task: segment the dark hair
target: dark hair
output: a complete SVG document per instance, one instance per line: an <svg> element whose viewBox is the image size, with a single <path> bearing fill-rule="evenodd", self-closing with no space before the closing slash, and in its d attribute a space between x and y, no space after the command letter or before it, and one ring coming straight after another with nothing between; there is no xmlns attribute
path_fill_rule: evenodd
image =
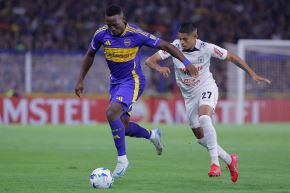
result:
<svg viewBox="0 0 290 193"><path fill-rule="evenodd" d="M196 31L197 31L197 27L195 26L196 25L190 22L185 22L181 24L179 30L180 33L190 33Z"/></svg>
<svg viewBox="0 0 290 193"><path fill-rule="evenodd" d="M107 16L122 15L123 13L122 8L116 5L113 5L109 6L106 10L106 16Z"/></svg>

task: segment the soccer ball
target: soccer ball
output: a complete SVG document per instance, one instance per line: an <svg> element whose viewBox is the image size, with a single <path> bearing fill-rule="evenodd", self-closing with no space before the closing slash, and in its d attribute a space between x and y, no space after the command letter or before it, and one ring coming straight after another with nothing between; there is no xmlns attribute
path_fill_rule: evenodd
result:
<svg viewBox="0 0 290 193"><path fill-rule="evenodd" d="M110 170L105 168L97 168L91 173L90 178L90 183L93 188L98 189L104 189L111 188L113 183L113 178L112 174Z"/></svg>

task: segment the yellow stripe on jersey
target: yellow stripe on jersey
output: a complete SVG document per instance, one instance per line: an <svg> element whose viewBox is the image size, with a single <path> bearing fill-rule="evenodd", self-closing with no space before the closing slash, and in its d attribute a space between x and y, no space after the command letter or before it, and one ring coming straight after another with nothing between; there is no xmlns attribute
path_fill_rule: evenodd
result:
<svg viewBox="0 0 290 193"><path fill-rule="evenodd" d="M135 69L136 65L135 61L134 63L134 68L132 72L132 73L134 80L135 83L134 88L134 93L132 101L133 103L136 102L138 95L140 84L139 77L137 73L136 73L134 69Z"/></svg>
<svg viewBox="0 0 290 193"><path fill-rule="evenodd" d="M98 33L107 29L109 28L107 27L109 26L105 25L96 30L95 34L94 35L94 36L98 34Z"/></svg>
<svg viewBox="0 0 290 193"><path fill-rule="evenodd" d="M115 62L127 62L135 58L137 53L139 49L139 47L129 48L111 48L105 47L104 52L104 56L105 54L106 59Z"/></svg>
<svg viewBox="0 0 290 193"><path fill-rule="evenodd" d="M128 26L128 31L133 32L139 33L145 36L148 36L148 33L140 30L132 27L130 26Z"/></svg>

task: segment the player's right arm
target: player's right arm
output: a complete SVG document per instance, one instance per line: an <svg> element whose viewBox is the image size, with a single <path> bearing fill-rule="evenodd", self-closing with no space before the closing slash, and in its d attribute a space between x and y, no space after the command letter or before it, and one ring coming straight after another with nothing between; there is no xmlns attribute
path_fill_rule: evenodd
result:
<svg viewBox="0 0 290 193"><path fill-rule="evenodd" d="M158 64L164 59L160 56L159 52L156 52L156 53L146 59L145 64L149 67L155 70L161 74L165 77L167 78L169 75L171 73L169 68L167 67L163 67ZM166 53L166 54L170 55L167 53ZM161 51L164 52L166 51Z"/></svg>
<svg viewBox="0 0 290 193"><path fill-rule="evenodd" d="M192 76L196 76L198 75L198 71L196 67L194 67L188 59L184 56L180 50L179 50L174 46L168 42L163 40L160 40L160 42L158 46L158 48L168 52L169 53L174 57L178 59L184 64L186 69L190 74Z"/></svg>
<svg viewBox="0 0 290 193"><path fill-rule="evenodd" d="M77 83L75 87L75 93L79 98L83 92L84 88L83 81L86 75L93 63L96 52L96 50L94 50L91 48L89 48L86 54L82 65L81 68L79 76Z"/></svg>
<svg viewBox="0 0 290 193"><path fill-rule="evenodd" d="M83 92L84 88L83 82L87 73L91 67L93 63L96 52L98 51L101 46L102 45L101 40L103 36L103 31L106 29L105 26L103 27L98 29L95 33L93 38L91 42L90 48L87 51L81 67L79 77L77 83L75 87L75 93L79 98Z"/></svg>

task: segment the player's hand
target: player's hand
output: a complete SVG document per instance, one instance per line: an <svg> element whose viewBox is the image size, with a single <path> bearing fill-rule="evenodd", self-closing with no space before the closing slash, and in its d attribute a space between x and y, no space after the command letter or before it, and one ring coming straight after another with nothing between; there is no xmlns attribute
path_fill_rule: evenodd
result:
<svg viewBox="0 0 290 193"><path fill-rule="evenodd" d="M75 94L79 97L81 97L82 94L84 89L83 84L83 83L84 82L80 81L76 84L75 89Z"/></svg>
<svg viewBox="0 0 290 193"><path fill-rule="evenodd" d="M156 69L156 70L166 78L168 78L171 72L169 68L167 67L161 67L161 66Z"/></svg>
<svg viewBox="0 0 290 193"><path fill-rule="evenodd" d="M198 75L198 71L196 67L191 64L189 64L185 66L186 70L189 72L190 76L192 76L193 77Z"/></svg>
<svg viewBox="0 0 290 193"><path fill-rule="evenodd" d="M271 84L271 81L270 80L258 75L254 74L252 77L252 79L258 83L259 84L263 82L265 82L269 84Z"/></svg>

